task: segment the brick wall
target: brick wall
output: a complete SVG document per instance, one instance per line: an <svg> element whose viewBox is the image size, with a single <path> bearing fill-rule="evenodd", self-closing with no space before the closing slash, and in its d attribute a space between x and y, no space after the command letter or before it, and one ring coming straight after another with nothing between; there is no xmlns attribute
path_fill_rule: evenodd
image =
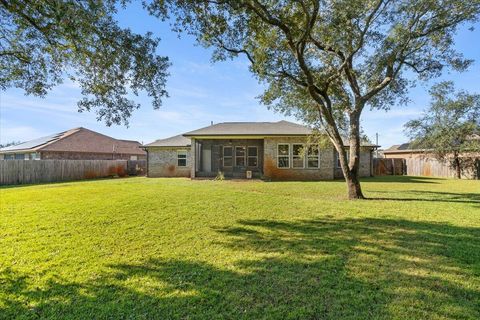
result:
<svg viewBox="0 0 480 320"><path fill-rule="evenodd" d="M265 178L275 180L331 180L335 178L342 178L343 174L340 168L336 168L336 153L333 147L320 148L320 167L315 169L305 168L277 168L277 145L280 143L289 143L291 148L291 144L298 143L305 143L306 139L299 137L279 137L277 138L265 138L264 148L265 152L264 157L264 174ZM362 148L360 156L360 177L366 177L371 176L372 156L369 148Z"/></svg>
<svg viewBox="0 0 480 320"><path fill-rule="evenodd" d="M277 144L282 143L306 143L306 138L298 137L300 138L292 137L279 137L277 138L265 138L264 147L264 174L265 178L275 180L332 180L334 171L334 153L332 148L328 148L320 149L320 163L319 168L312 169L310 168L277 168Z"/></svg>
<svg viewBox="0 0 480 320"><path fill-rule="evenodd" d="M360 177L368 177L372 176L373 169L372 167L373 163L372 154L369 148L361 148L360 155L360 171L359 173ZM334 173L335 178L343 178L343 173L341 169L336 166L336 164L337 160L335 158L335 175ZM336 152L334 152L334 153L336 157Z"/></svg>
<svg viewBox="0 0 480 320"><path fill-rule="evenodd" d="M101 153L79 152L72 152L50 151L40 151L42 161L43 160L103 160L130 160L131 154L123 154ZM145 160L147 156L139 155L133 155L137 156L137 160Z"/></svg>
<svg viewBox="0 0 480 320"><path fill-rule="evenodd" d="M190 173L192 162L191 152L189 147L181 148L152 147L151 147L148 150L148 167L147 172L148 177L190 177ZM177 167L177 150L187 150L187 167Z"/></svg>

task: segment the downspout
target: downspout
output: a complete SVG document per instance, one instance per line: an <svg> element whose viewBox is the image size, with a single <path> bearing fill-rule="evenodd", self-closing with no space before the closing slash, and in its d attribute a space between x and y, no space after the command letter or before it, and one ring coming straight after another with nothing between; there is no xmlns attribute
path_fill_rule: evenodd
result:
<svg viewBox="0 0 480 320"><path fill-rule="evenodd" d="M139 148L143 149L146 153L146 174L145 172L146 177L149 177L149 153L148 148L142 147Z"/></svg>
<svg viewBox="0 0 480 320"><path fill-rule="evenodd" d="M378 140L378 135L377 137L377 142L373 149L370 150L370 176L373 177L374 177L374 159L373 157L374 151L376 156L375 158L378 162L378 147L379 149Z"/></svg>

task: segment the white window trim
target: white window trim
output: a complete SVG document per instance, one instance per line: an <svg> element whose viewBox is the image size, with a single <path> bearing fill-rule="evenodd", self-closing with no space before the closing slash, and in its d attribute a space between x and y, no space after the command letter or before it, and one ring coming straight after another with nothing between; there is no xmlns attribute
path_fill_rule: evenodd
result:
<svg viewBox="0 0 480 320"><path fill-rule="evenodd" d="M247 146L246 153L246 167L253 168L258 168L258 146ZM250 149L248 148L255 148L256 150L256 156L249 156L248 150ZM248 163L249 158L256 158L256 166L249 166L249 161Z"/></svg>
<svg viewBox="0 0 480 320"><path fill-rule="evenodd" d="M241 156L237 156L236 151L237 148L245 148L245 152L243 158L244 162L244 166L241 167L247 167L246 159L247 155L247 147L242 145L238 145L240 146L235 146L234 149L235 166L236 167L240 167L237 164L237 158L241 158Z"/></svg>
<svg viewBox="0 0 480 320"><path fill-rule="evenodd" d="M320 168L320 146L317 144L314 145L318 148L317 149L318 153L317 156L309 156L308 154L308 150L307 148L306 157L306 165L307 169L316 169ZM316 158L318 163L317 167L310 167L308 164L309 158ZM306 146L309 148L310 148L310 146Z"/></svg>
<svg viewBox="0 0 480 320"><path fill-rule="evenodd" d="M234 163L233 158L234 154L234 147L232 146L223 146L222 151L222 163L223 167L232 168ZM230 156L225 156L225 151L224 153L225 148L229 148L232 149L232 155ZM225 163L225 158L227 157L232 159L232 165L230 166L226 166Z"/></svg>
<svg viewBox="0 0 480 320"><path fill-rule="evenodd" d="M301 145L302 149L305 148L305 144L303 143L291 143L291 168L294 169L305 169L306 167L305 159L306 161L306 159L304 155L295 155L293 154L294 150L294 145ZM294 157L299 157L303 160L302 163L302 167L295 167L293 163L293 161Z"/></svg>
<svg viewBox="0 0 480 320"><path fill-rule="evenodd" d="M277 168L280 169L290 169L291 167L291 148L290 143L277 143L276 156L277 154ZM287 145L288 147L288 155L282 155L280 156L278 151L280 145ZM280 157L284 158L288 158L288 166L286 167L280 167L279 165L279 161Z"/></svg>
<svg viewBox="0 0 480 320"><path fill-rule="evenodd" d="M176 162L177 167L187 167L188 165L188 151L186 150L177 150L177 164ZM185 166L181 165L179 165L179 160L185 160ZM180 154L185 155L185 158L179 158L179 156Z"/></svg>

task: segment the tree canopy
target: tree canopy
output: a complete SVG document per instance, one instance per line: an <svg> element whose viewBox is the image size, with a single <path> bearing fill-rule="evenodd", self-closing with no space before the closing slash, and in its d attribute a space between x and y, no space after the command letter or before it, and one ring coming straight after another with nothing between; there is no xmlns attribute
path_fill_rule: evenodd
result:
<svg viewBox="0 0 480 320"><path fill-rule="evenodd" d="M457 178L461 178L461 172L466 169L473 170L477 164L477 159L480 159L480 94L470 94L464 91L460 91L456 92L452 82L442 82L432 87L430 91L432 99L430 106L419 119L409 121L405 126L405 130L412 140L411 147L424 149L426 153L432 154L439 160L449 162L456 170L457 174Z"/></svg>
<svg viewBox="0 0 480 320"><path fill-rule="evenodd" d="M79 83L83 97L78 103L79 111L95 110L99 120L103 120L107 125L124 123L128 125L128 118L139 105L127 96L132 93L137 96L141 90L145 91L152 100L153 107L158 108L166 95L165 84L169 62L167 58L156 54L158 39L153 38L151 34L140 35L119 26L114 16L119 1L109 0L74 0L50 0L20 1L0 0L0 89L4 90L11 87L22 88L26 94L44 97L51 88L61 83L67 77Z"/></svg>
<svg viewBox="0 0 480 320"><path fill-rule="evenodd" d="M148 6L151 13L159 17L176 17L175 29L193 34L201 44L214 48L213 60L222 60L243 55L248 59L251 65L250 69L267 87L260 99L264 104L286 114L293 114L302 120L324 131L340 154L340 162L348 187L350 198L363 198L358 178L360 147L360 116L365 107L377 109L388 109L398 103L406 102L408 89L418 79L426 80L439 75L447 67L460 71L465 70L471 62L454 49L454 34L460 24L478 19L480 8L480 0L429 0L409 1L387 0L298 0L294 1L276 0L165 0L152 2ZM350 159L348 163L342 135L345 131L350 147Z"/></svg>

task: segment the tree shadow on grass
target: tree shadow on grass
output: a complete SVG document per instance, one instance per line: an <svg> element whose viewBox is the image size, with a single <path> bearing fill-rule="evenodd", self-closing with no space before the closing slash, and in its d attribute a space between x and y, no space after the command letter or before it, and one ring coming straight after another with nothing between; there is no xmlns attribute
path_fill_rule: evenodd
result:
<svg viewBox="0 0 480 320"><path fill-rule="evenodd" d="M50 279L41 285L35 284L30 277L12 269L4 269L0 276L0 284L3 296L0 300L0 317L48 318L177 319L256 319L260 318L281 319L387 319L395 318L422 319L432 318L475 319L480 318L480 229L425 222L383 219L322 219L293 221L261 220L241 220L234 226L215 229L221 240L215 246L222 248L207 261L188 259L167 260L161 259L148 259L143 262L112 265L102 274L88 282L73 283L61 278ZM222 252L234 253L239 258L223 261Z"/></svg>
<svg viewBox="0 0 480 320"><path fill-rule="evenodd" d="M480 205L480 193L464 193L444 192L436 191L414 190L403 190L394 192L400 197L368 197L367 200L380 200L403 201L435 202L459 203L472 204ZM392 194L392 191L388 191L374 190L376 191L371 191L372 193L381 194Z"/></svg>
<svg viewBox="0 0 480 320"><path fill-rule="evenodd" d="M442 178L431 177L423 176L417 176L395 175L386 175L382 176L378 176L362 178L361 180L364 182L369 182L392 183L413 183L418 184L416 183L425 184L438 184L448 179Z"/></svg>

